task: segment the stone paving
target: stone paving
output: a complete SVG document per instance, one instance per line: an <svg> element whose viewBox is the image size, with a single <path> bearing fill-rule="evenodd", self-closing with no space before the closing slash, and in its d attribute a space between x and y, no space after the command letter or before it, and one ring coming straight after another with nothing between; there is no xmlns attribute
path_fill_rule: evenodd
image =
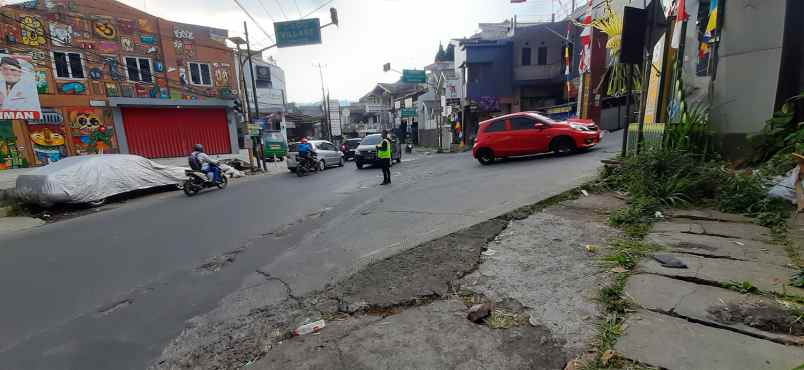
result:
<svg viewBox="0 0 804 370"><path fill-rule="evenodd" d="M771 230L752 223L743 216L725 214L710 210L682 210L668 212L669 219L656 225L645 240L663 247L656 255L672 256L686 264L687 268L665 268L653 258L643 259L627 282L624 295L636 305L636 312L629 315L623 325L624 333L614 347L620 356L652 366L673 370L793 369L804 364L804 324L791 313L783 296L804 297L804 290L789 285L789 279L797 270L799 261L790 261L782 245L774 244ZM794 226L789 238L800 237ZM738 289L724 289L730 286Z"/></svg>

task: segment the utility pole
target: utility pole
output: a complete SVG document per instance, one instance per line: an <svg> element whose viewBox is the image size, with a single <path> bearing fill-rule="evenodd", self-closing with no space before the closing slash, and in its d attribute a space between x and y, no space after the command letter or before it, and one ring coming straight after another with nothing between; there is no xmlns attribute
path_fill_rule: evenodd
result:
<svg viewBox="0 0 804 370"><path fill-rule="evenodd" d="M246 47L250 74L251 78L252 92L255 110L255 117L259 118L259 110L255 76L253 65L248 31L247 26L247 22L244 21L244 31L246 39ZM263 146L261 135L262 130L260 130L260 135L257 135L253 143L256 154L258 167L262 168L263 170L267 170L267 168L264 157ZM253 124L253 119L249 121Z"/></svg>
<svg viewBox="0 0 804 370"><path fill-rule="evenodd" d="M319 69L321 82L322 102L322 110L324 110L324 120L322 123L322 130L326 131L323 135L331 140L331 132L329 129L329 120L328 103L327 96L325 92L324 84L323 69L326 66L319 63L313 65Z"/></svg>

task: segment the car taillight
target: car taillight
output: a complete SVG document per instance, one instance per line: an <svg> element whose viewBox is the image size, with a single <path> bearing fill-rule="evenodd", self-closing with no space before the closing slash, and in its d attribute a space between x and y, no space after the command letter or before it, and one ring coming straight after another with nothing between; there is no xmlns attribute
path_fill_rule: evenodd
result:
<svg viewBox="0 0 804 370"><path fill-rule="evenodd" d="M341 150L344 151L348 148L346 146L344 143L341 147Z"/></svg>

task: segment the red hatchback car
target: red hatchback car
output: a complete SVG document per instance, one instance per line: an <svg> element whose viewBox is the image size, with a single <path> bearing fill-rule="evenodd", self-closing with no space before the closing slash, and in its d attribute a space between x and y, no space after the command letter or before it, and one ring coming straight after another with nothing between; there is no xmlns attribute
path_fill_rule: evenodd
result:
<svg viewBox="0 0 804 370"><path fill-rule="evenodd" d="M597 126L590 120L582 120L554 121L549 118L534 112L519 112L484 121L480 123L477 137L473 149L473 155L481 164L489 164L498 158L529 155L552 152L563 154L582 149L590 148L600 143L601 133Z"/></svg>

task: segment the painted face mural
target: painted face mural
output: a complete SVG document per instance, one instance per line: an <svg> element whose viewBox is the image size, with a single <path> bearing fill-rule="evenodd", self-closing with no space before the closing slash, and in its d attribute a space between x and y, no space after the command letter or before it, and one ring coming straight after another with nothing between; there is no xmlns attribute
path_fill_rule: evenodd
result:
<svg viewBox="0 0 804 370"><path fill-rule="evenodd" d="M112 136L112 128L104 124L102 119L103 115L101 111L96 109L77 109L68 111L69 122L75 150L78 154L98 154L109 153L113 147Z"/></svg>

